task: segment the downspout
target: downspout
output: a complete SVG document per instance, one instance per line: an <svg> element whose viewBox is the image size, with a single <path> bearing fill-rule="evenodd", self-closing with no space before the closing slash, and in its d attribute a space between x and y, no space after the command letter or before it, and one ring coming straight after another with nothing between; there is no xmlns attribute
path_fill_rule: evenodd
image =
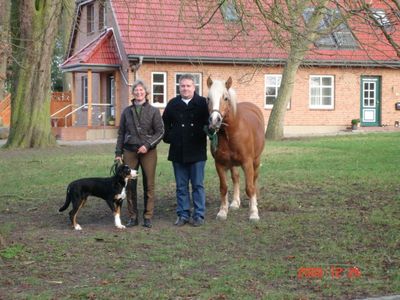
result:
<svg viewBox="0 0 400 300"><path fill-rule="evenodd" d="M131 66L131 69L134 73L134 80L136 81L138 78L137 74L140 68L143 63L143 56L139 56L139 60L138 63Z"/></svg>

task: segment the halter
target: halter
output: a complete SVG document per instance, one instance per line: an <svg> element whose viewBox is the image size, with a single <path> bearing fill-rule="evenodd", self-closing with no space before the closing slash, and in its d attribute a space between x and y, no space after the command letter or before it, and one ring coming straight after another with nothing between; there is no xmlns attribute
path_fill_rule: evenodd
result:
<svg viewBox="0 0 400 300"><path fill-rule="evenodd" d="M218 113L221 119L221 127L220 127L216 129L215 130L210 128L206 125L203 127L204 131L207 135L211 143L211 149L214 154L217 151L218 147L218 136L217 134L222 126L222 125L227 126L228 126L228 124L223 122L224 119L226 115L227 114L223 115L220 110L216 109L213 109L210 113L210 115L215 112ZM229 111L229 106L227 111L228 113Z"/></svg>
<svg viewBox="0 0 400 300"><path fill-rule="evenodd" d="M210 113L210 115L214 112L218 113L221 119L221 126L223 125L228 126L228 124L223 122L223 121L226 116L228 112L229 114L229 106L228 104L228 109L226 110L225 115L222 114L220 110L216 109L213 109ZM219 127L218 130L215 131L217 132L219 131Z"/></svg>

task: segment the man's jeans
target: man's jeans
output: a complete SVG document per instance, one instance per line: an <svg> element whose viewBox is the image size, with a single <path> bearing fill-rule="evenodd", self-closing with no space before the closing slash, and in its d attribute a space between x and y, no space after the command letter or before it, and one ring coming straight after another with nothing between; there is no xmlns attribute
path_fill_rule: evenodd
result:
<svg viewBox="0 0 400 300"><path fill-rule="evenodd" d="M206 160L193 163L181 163L173 162L174 173L176 182L176 187L177 207L176 211L178 216L188 221L190 217L190 204L191 206L189 187L189 180L192 188L192 197L194 210L193 211L193 219L204 218L205 212L205 193L203 181L204 181L204 171Z"/></svg>

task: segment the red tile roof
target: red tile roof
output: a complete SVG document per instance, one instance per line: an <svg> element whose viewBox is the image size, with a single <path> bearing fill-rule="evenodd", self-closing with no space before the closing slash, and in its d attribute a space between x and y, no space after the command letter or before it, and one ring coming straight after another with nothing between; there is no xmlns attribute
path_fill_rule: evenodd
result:
<svg viewBox="0 0 400 300"><path fill-rule="evenodd" d="M79 51L67 59L61 66L62 69L67 69L92 66L90 67L98 67L107 65L116 66L120 65L121 61L119 56L119 52L114 39L114 34L112 29L108 29L97 38L84 47Z"/></svg>
<svg viewBox="0 0 400 300"><path fill-rule="evenodd" d="M218 10L214 16L208 24L200 28L199 15L195 6L189 6L181 7L179 0L112 0L111 5L116 18L123 45L128 56L132 58L140 56L162 60L170 60L215 61L255 61L260 60L281 61L287 57L286 51L276 46L267 38L269 33L262 19L253 16L251 24L244 22L241 27L234 23L226 22ZM370 61L388 61L400 63L400 61L392 47L378 34L368 32L368 27L361 25L359 19L355 25L359 32L365 32L356 36L364 45L364 49L328 50L315 49L308 54L307 58L309 62L315 61L328 64L364 63ZM201 5L206 5L207 1L194 1ZM396 31L397 41L400 40L400 30Z"/></svg>

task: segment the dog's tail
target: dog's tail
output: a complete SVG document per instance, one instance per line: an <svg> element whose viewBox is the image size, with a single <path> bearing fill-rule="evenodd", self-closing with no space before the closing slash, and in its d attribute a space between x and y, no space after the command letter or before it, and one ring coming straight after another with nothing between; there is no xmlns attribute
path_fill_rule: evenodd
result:
<svg viewBox="0 0 400 300"><path fill-rule="evenodd" d="M61 212L67 209L69 205L71 202L71 198L69 186L67 190L66 200L64 204L60 209L59 207L59 212Z"/></svg>

